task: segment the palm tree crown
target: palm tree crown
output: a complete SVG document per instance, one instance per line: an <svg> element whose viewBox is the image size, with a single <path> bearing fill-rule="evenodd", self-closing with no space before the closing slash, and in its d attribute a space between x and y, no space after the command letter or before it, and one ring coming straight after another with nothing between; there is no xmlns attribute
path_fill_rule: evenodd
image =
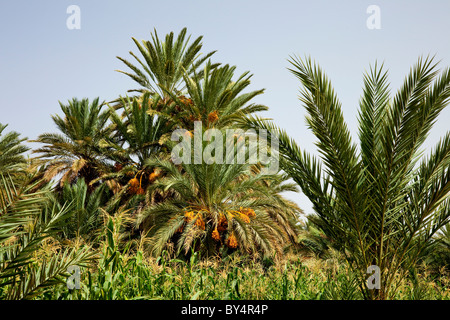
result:
<svg viewBox="0 0 450 320"><path fill-rule="evenodd" d="M413 266L424 249L428 246L433 235L450 220L450 202L448 195L450 188L450 132L445 135L427 158L421 158L421 147L439 114L450 101L450 69L444 70L440 76L432 58L420 59L394 98L390 99L386 72L376 64L364 77L364 91L360 102L359 123L360 149L352 142L348 128L344 121L340 103L329 81L318 66L309 59L301 60L293 57L291 71L302 83L301 99L307 111L307 124L318 139L317 144L325 167L313 156L304 151L280 129L261 119L249 119L249 126L265 128L279 137L282 168L297 182L313 204L319 227L336 242L351 264L360 273L361 289L366 297L379 298L389 298L391 285L395 280L395 271ZM371 291L365 285L366 271L369 265L376 265L381 269L381 290Z"/></svg>
<svg viewBox="0 0 450 320"><path fill-rule="evenodd" d="M151 35L153 41L144 41L140 42L134 38L132 38L144 60L142 60L137 55L130 51L130 55L137 61L141 69L123 58L117 57L121 61L135 73L132 73L119 70L118 71L128 76L142 86L143 88L132 90L142 92L149 91L153 93L158 93L162 97L167 97L166 92L180 93L184 88L182 80L185 73L189 75L193 73L209 58L215 53L213 51L200 58L200 51L202 47L201 36L189 44L190 36L186 37L187 29L183 28L174 42L174 36L173 32L166 35L164 43L159 38L156 30Z"/></svg>
<svg viewBox="0 0 450 320"><path fill-rule="evenodd" d="M88 99L79 100L74 98L66 105L59 103L64 114L64 118L57 115L52 116L54 122L61 133L60 134L48 133L41 134L35 142L44 143L43 147L34 150L35 153L41 153L40 158L44 160L46 164L46 169L45 178L50 179L62 173L61 186L65 182L71 182L78 177L83 177L88 184L94 179L99 176L102 167L106 164L100 148L100 141L108 134L107 123L109 116L109 110L101 111L102 105L97 97L90 103Z"/></svg>
<svg viewBox="0 0 450 320"><path fill-rule="evenodd" d="M295 186L291 183L286 183L287 177L282 175L262 175L257 167L247 164L222 164L216 163L186 164L176 165L170 160L152 159L146 163L150 166L159 168L166 174L149 188L150 196L156 193L170 193L171 197L165 201L146 208L140 212L136 221L137 225L144 224L152 241L152 249L157 255L171 239L176 243L177 249L188 253L190 248L211 254L217 254L222 245L232 249L238 248L245 252L250 252L257 255L259 250L264 256L279 253L288 242L296 237L298 217L302 210L279 194L285 191L296 191Z"/></svg>

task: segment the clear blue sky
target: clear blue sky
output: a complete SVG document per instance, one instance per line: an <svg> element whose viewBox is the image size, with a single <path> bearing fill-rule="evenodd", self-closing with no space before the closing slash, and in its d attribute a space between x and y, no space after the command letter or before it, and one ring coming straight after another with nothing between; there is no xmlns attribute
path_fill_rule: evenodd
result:
<svg viewBox="0 0 450 320"><path fill-rule="evenodd" d="M116 56L128 57L128 50L136 51L131 38L148 39L154 27L162 37L171 30L177 33L185 26L193 38L203 35L204 52L219 50L213 57L214 61L236 65L238 74L248 70L253 74L251 90L266 88L265 93L254 100L270 107L270 111L262 115L270 117L296 139L303 148L315 153L314 140L305 125L303 108L298 100L299 82L287 71L289 55L310 56L319 63L331 79L343 106L344 114L350 129L356 138L356 113L361 92L363 72L376 60L383 61L390 72L390 80L393 92L399 87L410 68L421 55L435 54L442 67L450 66L450 39L448 33L450 29L450 1L439 0L427 1L378 1L374 0L318 1L188 0L170 1L42 0L36 1L2 0L0 4L0 123L9 124L9 130L14 130L33 140L39 133L56 131L49 115L60 112L58 101L65 102L73 97L98 97L108 101L125 94L127 89L137 87L132 81L114 69L125 69ZM430 137L427 147L432 145L449 129L450 111L449 107L440 117ZM70 30L66 27L67 7L73 4L81 8L81 30ZM370 15L366 11L369 5L378 5L381 11L381 30L367 29L366 22ZM292 195L306 212L311 212L310 205L303 195Z"/></svg>

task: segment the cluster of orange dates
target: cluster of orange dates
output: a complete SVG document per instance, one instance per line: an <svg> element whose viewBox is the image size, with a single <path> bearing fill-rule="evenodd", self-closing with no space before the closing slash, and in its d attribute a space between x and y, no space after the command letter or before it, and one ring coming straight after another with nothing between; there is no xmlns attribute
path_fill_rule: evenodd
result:
<svg viewBox="0 0 450 320"><path fill-rule="evenodd" d="M205 231L205 221L201 211L196 212L192 211L185 211L184 217L185 219L185 224L195 220L194 225L200 229ZM234 217L238 217L247 224L251 222L251 218L256 216L255 211L250 208L243 208L241 207L239 211L227 211L227 215L232 219ZM224 214L220 213L217 225L212 233L212 238L216 241L221 241L221 234L228 230L228 220ZM231 232L225 242L226 245L231 248L235 248L238 246L238 242L234 232ZM183 230L183 226L176 231L181 233Z"/></svg>

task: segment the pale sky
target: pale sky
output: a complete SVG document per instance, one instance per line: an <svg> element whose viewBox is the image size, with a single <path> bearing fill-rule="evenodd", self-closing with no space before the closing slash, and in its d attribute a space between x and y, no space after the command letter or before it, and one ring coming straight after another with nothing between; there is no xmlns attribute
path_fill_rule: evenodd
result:
<svg viewBox="0 0 450 320"><path fill-rule="evenodd" d="M56 132L50 114L61 113L58 101L65 102L74 97L99 98L108 101L125 94L128 89L137 87L133 81L114 70L126 68L115 56L129 58L128 51L137 51L131 38L150 39L150 33L155 28L162 39L170 31L177 33L186 26L193 39L203 34L204 53L217 49L212 61L237 66L236 77L246 70L253 74L250 90L267 89L254 102L266 104L271 110L261 115L273 118L277 125L284 128L305 149L315 154L314 138L305 125L303 108L298 98L299 82L287 69L289 55L309 56L317 61L330 78L343 106L344 115L352 134L356 139L358 102L362 92L363 72L378 59L389 69L392 92L396 92L410 68L421 55L435 55L442 68L450 66L450 1L441 0L425 1L368 1L362 0L328 1L197 0L160 1L52 0L27 1L22 0L2 0L0 4L0 123L9 124L8 130L15 130L32 140L44 132ZM431 147L449 128L450 108L446 109L438 120L426 146ZM69 30L66 25L67 9L71 5L77 5L81 10L80 30ZM366 22L370 15L366 10L371 4L380 7L381 29L368 29ZM308 213L312 212L311 205L303 195L289 195Z"/></svg>

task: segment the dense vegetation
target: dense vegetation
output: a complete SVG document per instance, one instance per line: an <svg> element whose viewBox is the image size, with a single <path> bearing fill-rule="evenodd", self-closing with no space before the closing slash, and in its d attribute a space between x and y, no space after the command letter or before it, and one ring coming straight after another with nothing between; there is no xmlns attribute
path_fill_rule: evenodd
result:
<svg viewBox="0 0 450 320"><path fill-rule="evenodd" d="M359 112L359 147L352 142L337 98L328 79L313 61L291 58L292 72L303 85L301 100L306 108L308 125L316 136L322 162L306 152L281 129L256 114L268 108L251 101L264 90L246 92L251 76L248 72L236 77L235 67L211 62L214 52L201 56L202 36L192 41L184 29L176 36L170 32L162 42L155 31L150 42L134 40L138 53L130 52L134 62L118 57L129 70L121 71L140 86L110 102L74 98L66 103L60 103L61 114L51 116L59 132L41 134L33 143L37 146L29 151L19 133L6 131L6 125L0 125L0 299L449 299L450 226L450 132L444 136L428 157L422 157L420 148L440 113L447 105L450 95L450 70L439 73L432 59L420 59L395 97L390 97L386 71L376 65L364 76L364 89ZM195 155L187 162L175 163L171 155L178 142L171 139L174 131L182 129L186 138L194 136L200 122L202 130L215 129L224 135L229 130L267 130L267 145L278 138L280 167L277 172L264 172L265 162L250 162L250 140L238 138L236 146L245 149L243 163L195 162ZM313 203L315 213L302 220L303 211L283 194L288 191L297 192L301 190ZM381 287L375 290L366 285L368 266L379 266ZM79 288L68 289L67 281L75 265L81 269ZM203 141L198 146L202 154L211 152L211 146Z"/></svg>

